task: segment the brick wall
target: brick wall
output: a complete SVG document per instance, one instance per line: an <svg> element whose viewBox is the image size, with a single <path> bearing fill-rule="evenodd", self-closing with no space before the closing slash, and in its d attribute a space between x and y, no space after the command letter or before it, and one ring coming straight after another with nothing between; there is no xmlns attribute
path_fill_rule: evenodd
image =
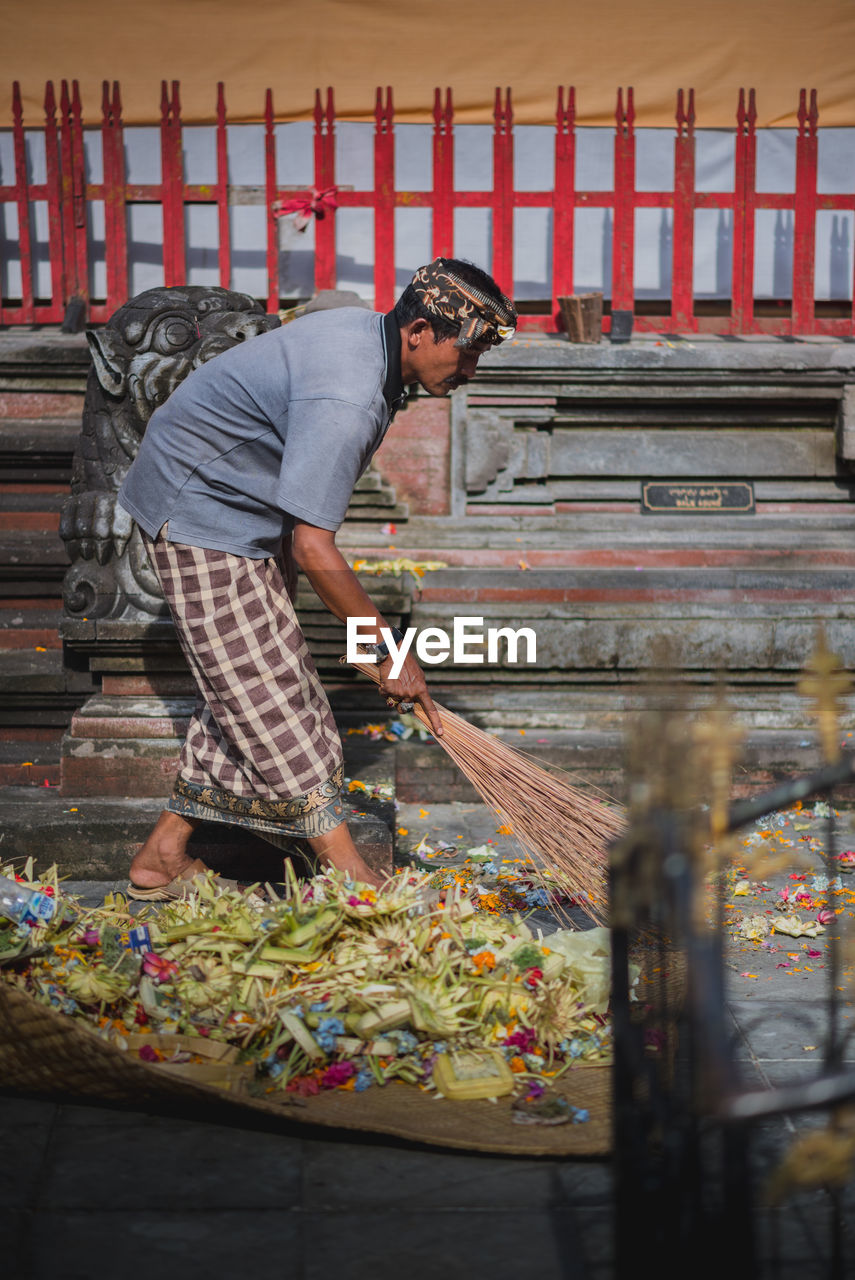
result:
<svg viewBox="0 0 855 1280"><path fill-rule="evenodd" d="M419 397L397 416L372 465L394 489L399 502L407 502L413 515L443 515L449 513L450 475L450 405L448 401Z"/></svg>

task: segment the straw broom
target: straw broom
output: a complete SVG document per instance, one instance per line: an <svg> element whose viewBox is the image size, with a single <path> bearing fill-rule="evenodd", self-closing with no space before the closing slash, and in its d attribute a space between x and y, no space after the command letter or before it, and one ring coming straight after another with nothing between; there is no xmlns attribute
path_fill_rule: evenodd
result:
<svg viewBox="0 0 855 1280"><path fill-rule="evenodd" d="M531 855L536 865L551 874L557 884L595 923L603 923L606 912L606 851L608 844L623 832L625 825L623 812L618 806L608 807L605 793L574 788L559 776L540 767L531 758L476 728L458 715L435 702L444 735L437 740L490 807L503 817L520 845ZM355 662L351 664L379 685L380 677L376 664ZM432 726L422 708L416 703L412 712L429 731Z"/></svg>

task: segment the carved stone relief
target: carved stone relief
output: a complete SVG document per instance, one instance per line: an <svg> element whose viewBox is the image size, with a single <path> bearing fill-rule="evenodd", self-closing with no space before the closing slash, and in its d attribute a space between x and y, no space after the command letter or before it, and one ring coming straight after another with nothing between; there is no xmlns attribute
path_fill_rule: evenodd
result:
<svg viewBox="0 0 855 1280"><path fill-rule="evenodd" d="M71 492L62 509L60 531L71 561L63 586L64 606L67 616L137 621L168 614L136 525L115 499L136 454L150 416L193 369L233 346L279 325L279 318L269 314L250 296L215 287L178 286L146 290L118 309L103 328L86 333L94 364L88 378L81 433L73 461Z"/></svg>
<svg viewBox="0 0 855 1280"><path fill-rule="evenodd" d="M839 501L841 482L851 489L855 452L855 398L849 383L840 392L822 387L813 395L798 387L780 389L772 383L747 386L705 382L678 387L622 384L581 384L576 388L555 386L552 408L540 403L526 404L522 389L514 387L514 402L466 406L459 437L464 509L501 504L548 508L560 503L605 502L641 503L641 484L647 480L734 480L753 484L760 500Z"/></svg>
<svg viewBox="0 0 855 1280"><path fill-rule="evenodd" d="M539 485L550 476L552 423L543 421L543 410L516 406L511 409L469 409L466 421L465 448L465 483L467 494L476 501L501 501L513 492L519 493L521 488L533 484ZM552 495L541 491L538 500L550 502Z"/></svg>

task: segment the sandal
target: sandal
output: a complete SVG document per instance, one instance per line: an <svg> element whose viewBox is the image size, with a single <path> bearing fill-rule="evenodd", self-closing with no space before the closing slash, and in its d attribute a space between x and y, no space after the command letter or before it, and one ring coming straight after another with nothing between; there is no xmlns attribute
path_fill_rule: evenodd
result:
<svg viewBox="0 0 855 1280"><path fill-rule="evenodd" d="M134 900L161 902L178 900L186 897L199 886L195 882L205 880L210 870L201 860L195 859L187 870L166 884L149 888L142 887L130 882L126 891L129 898ZM230 891L235 890L243 892L242 885L237 881L215 874L215 886L221 890ZM256 891L248 896L262 898Z"/></svg>

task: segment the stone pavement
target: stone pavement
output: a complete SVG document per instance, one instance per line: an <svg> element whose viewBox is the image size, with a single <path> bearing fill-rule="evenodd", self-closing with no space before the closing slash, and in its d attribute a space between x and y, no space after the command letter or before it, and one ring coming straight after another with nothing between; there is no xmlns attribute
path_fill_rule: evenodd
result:
<svg viewBox="0 0 855 1280"><path fill-rule="evenodd" d="M404 1272L413 1280L502 1280L537 1274L539 1280L604 1279L614 1274L613 1177L608 1161L515 1159L413 1147L393 1140L282 1128L265 1132L265 1118L228 1125L186 1114L95 1107L0 1096L3 1158L0 1162L0 1249L7 1280L191 1279L216 1274L241 1276L272 1268L296 1280L336 1275L341 1280L368 1280ZM846 927L855 908L855 875L842 874L840 892L818 889L825 820L805 813L781 815L741 836L755 843L738 847L748 860L760 845L783 851L786 864L756 877L747 861L727 879L728 1007L748 1088L800 1080L823 1051L827 933L811 939L771 933L754 942L738 935L742 917L813 919L826 908ZM760 1243L768 1274L803 1280L826 1275L821 1262L828 1248L826 1196L812 1190L761 1216ZM498 820L480 804L399 805L397 818L400 857L425 838L454 845L461 852L429 859L431 865L458 864L469 847L494 840L497 858L518 856L510 839L497 832ZM820 1118L794 1116L757 1125L754 1164L767 1177L795 1133L820 1124ZM67 885L93 899L124 882L86 882ZM855 847L852 814L842 812L839 851ZM812 895L784 913L777 909L781 889ZM843 1005L843 1026L852 1026L853 1004ZM846 1194L851 1222L855 1205L851 1184ZM545 913L539 918L545 933L555 925ZM850 1042L846 1058L855 1070L855 1046ZM850 1266L855 1267L855 1242L848 1240Z"/></svg>

